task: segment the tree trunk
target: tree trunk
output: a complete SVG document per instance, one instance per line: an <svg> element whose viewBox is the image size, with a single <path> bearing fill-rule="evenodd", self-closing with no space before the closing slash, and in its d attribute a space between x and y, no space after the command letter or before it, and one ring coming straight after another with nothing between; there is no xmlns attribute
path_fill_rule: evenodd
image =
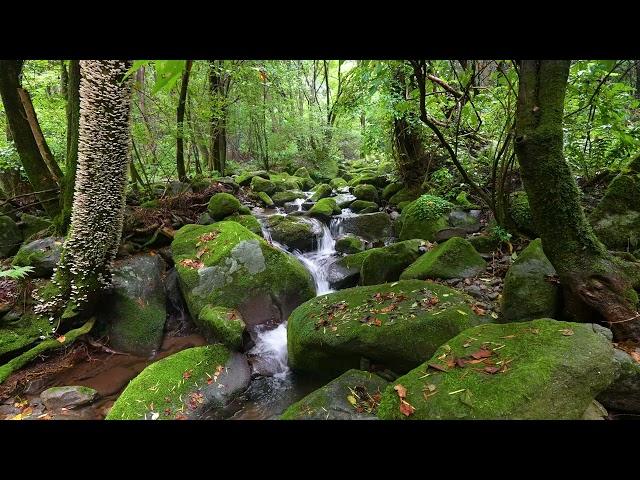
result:
<svg viewBox="0 0 640 480"><path fill-rule="evenodd" d="M185 69L182 76L182 81L178 106L177 111L177 133L176 156L176 161L178 177L180 181L185 182L187 179L184 161L184 119L186 102L190 72L192 64L192 60L187 60Z"/></svg>
<svg viewBox="0 0 640 480"><path fill-rule="evenodd" d="M20 88L19 75L22 64L22 60L0 60L0 93L12 138L19 155L26 174L38 198L46 212L51 218L55 218L60 212L60 207L58 199L58 192L59 188L53 176L49 170L41 154L28 121L27 116L18 92Z"/></svg>
<svg viewBox="0 0 640 480"><path fill-rule="evenodd" d="M636 98L640 99L640 60L635 60L635 71L636 75L635 94Z"/></svg>
<svg viewBox="0 0 640 480"><path fill-rule="evenodd" d="M61 95L65 100L67 99L68 87L69 78L65 60L60 60L61 73L60 76L60 87Z"/></svg>
<svg viewBox="0 0 640 480"><path fill-rule="evenodd" d="M78 153L79 120L80 114L80 69L79 60L70 60L68 82L66 112L67 127L66 163L64 182L62 194L62 216L61 229L62 233L66 233L70 224L74 192Z"/></svg>
<svg viewBox="0 0 640 480"><path fill-rule="evenodd" d="M640 340L640 315L637 310L638 298L635 288L640 287L640 264L627 262L611 255L595 235L582 210L577 184L563 155L563 109L570 63L564 60L538 61L529 60L520 62L520 80L516 119L516 136L515 149L520 164L523 183L528 196L535 225L541 236L545 253L557 271L564 289L570 316L577 321L605 321L612 330L616 340Z"/></svg>
<svg viewBox="0 0 640 480"><path fill-rule="evenodd" d="M79 142L77 172L70 233L65 243L61 261L53 282L59 292L38 307L40 311L48 311L52 315L58 315L62 323L81 315L90 314L100 293L110 285L111 279L110 267L118 251L122 232L125 204L125 192L131 144L129 119L131 99L131 82L123 78L133 62L122 60L81 60Z"/></svg>

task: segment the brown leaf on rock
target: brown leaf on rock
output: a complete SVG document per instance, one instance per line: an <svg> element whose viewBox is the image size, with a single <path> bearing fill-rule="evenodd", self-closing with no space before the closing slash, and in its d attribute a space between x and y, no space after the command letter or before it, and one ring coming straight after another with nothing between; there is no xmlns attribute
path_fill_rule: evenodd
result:
<svg viewBox="0 0 640 480"><path fill-rule="evenodd" d="M559 330L557 330L561 332L563 336L570 336L574 335L574 331L572 329L568 328Z"/></svg>
<svg viewBox="0 0 640 480"><path fill-rule="evenodd" d="M428 367L432 368L439 371L445 372L449 371L443 366L435 363L427 363Z"/></svg>
<svg viewBox="0 0 640 480"><path fill-rule="evenodd" d="M481 359L490 357L492 354L491 350L481 349L471 354L471 356L475 359Z"/></svg>
<svg viewBox="0 0 640 480"><path fill-rule="evenodd" d="M203 267L204 266L203 262L202 262L198 260L188 259L184 259L179 262L181 266L192 269L199 269Z"/></svg>
<svg viewBox="0 0 640 480"><path fill-rule="evenodd" d="M400 407L400 411L403 415L408 416L412 415L414 413L415 409L412 405L407 402L403 400L401 400Z"/></svg>
<svg viewBox="0 0 640 480"><path fill-rule="evenodd" d="M398 384L394 386L394 390L398 393L398 396L402 399L406 398L407 389L401 384Z"/></svg>

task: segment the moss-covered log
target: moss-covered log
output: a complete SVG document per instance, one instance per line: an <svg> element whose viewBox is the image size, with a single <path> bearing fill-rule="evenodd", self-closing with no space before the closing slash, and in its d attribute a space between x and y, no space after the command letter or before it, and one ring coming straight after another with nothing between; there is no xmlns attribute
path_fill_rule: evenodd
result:
<svg viewBox="0 0 640 480"><path fill-rule="evenodd" d="M541 237L545 253L557 271L563 285L570 315L576 320L589 321L605 321L613 331L616 338L640 340L640 314L638 310L638 296L634 288L638 288L640 281L640 265L612 257L595 235L581 207L578 186L563 155L563 109L570 61L527 60L520 63L520 80L516 120L516 138L515 147L535 226Z"/></svg>

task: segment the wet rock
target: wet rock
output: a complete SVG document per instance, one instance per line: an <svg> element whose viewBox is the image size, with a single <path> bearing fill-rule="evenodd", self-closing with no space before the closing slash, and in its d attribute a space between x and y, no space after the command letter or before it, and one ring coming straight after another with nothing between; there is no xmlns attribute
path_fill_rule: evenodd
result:
<svg viewBox="0 0 640 480"><path fill-rule="evenodd" d="M584 413L581 419L584 420L606 420L608 415L607 411L597 400L593 400L587 408Z"/></svg>
<svg viewBox="0 0 640 480"><path fill-rule="evenodd" d="M53 387L41 392L40 397L48 410L57 410L63 408L73 408L92 403L98 396L98 392L92 388L81 386L62 386L58 387Z"/></svg>
<svg viewBox="0 0 640 480"><path fill-rule="evenodd" d="M34 241L22 246L16 255L13 260L12 265L17 266L32 266L35 270L28 275L31 277L51 277L53 270L59 263L64 239L61 237L49 237Z"/></svg>
<svg viewBox="0 0 640 480"><path fill-rule="evenodd" d="M372 373L353 369L346 372L323 387L313 392L291 406L281 415L280 419L285 420L376 420L377 403L376 399L387 385L387 381Z"/></svg>
<svg viewBox="0 0 640 480"><path fill-rule="evenodd" d="M239 312L235 310L222 307L217 307L206 305L200 312L197 319L197 323L205 338L211 341L217 341L232 350L241 350L243 339L243 334L245 330L245 324Z"/></svg>
<svg viewBox="0 0 640 480"><path fill-rule="evenodd" d="M182 419L199 418L207 412L222 408L246 389L250 381L250 369L245 356L236 352L231 352L222 345L217 344L185 349L151 364L132 380L116 401L106 418L107 420Z"/></svg>
<svg viewBox="0 0 640 480"><path fill-rule="evenodd" d="M441 278L446 279L472 277L483 271L486 267L486 263L467 241L459 237L455 237L438 246L418 259L405 270L400 277L402 279L414 279Z"/></svg>
<svg viewBox="0 0 640 480"><path fill-rule="evenodd" d="M322 229L318 221L306 218L278 215L273 215L267 218L267 225L273 240L285 245L291 250L298 250L303 252L312 250L317 242L317 237L322 234Z"/></svg>
<svg viewBox="0 0 640 480"><path fill-rule="evenodd" d="M358 264L345 264L342 258L330 264L328 268L327 277L329 284L332 289L342 289L355 286L358 284L360 278L360 274L363 258Z"/></svg>
<svg viewBox="0 0 640 480"><path fill-rule="evenodd" d="M238 199L232 195L227 193L217 193L212 196L208 205L208 212L211 218L217 221L222 219L239 211L241 205Z"/></svg>
<svg viewBox="0 0 640 480"><path fill-rule="evenodd" d="M350 204L350 209L354 212L363 214L377 212L379 208L377 204L374 202L362 200L356 200Z"/></svg>
<svg viewBox="0 0 640 480"><path fill-rule="evenodd" d="M166 265L159 255L136 255L117 262L114 268L112 293L105 298L97 316L100 323L106 326L110 344L114 349L138 355L149 355L161 346L166 315L166 301L163 277Z"/></svg>
<svg viewBox="0 0 640 480"><path fill-rule="evenodd" d="M362 251L366 248L362 240L362 239L352 234L348 234L339 237L336 239L335 246L336 251L340 253L350 254L354 254Z"/></svg>
<svg viewBox="0 0 640 480"><path fill-rule="evenodd" d="M613 357L613 347L607 338L593 330L592 325L557 321L550 319L539 319L534 321L508 324L487 324L468 329L442 345L429 360L395 381L393 385L401 384L407 391L405 400L415 409L409 417L401 414L398 394L391 385L384 391L377 416L382 419L412 420L433 419L580 419L596 396L607 388L615 379L616 367ZM486 359L482 363L456 362L449 366L446 359L461 358L474 360L473 353L482 352ZM429 366L440 365L444 372ZM425 385L430 393L425 399ZM431 375L425 379L427 370Z"/></svg>
<svg viewBox="0 0 640 480"><path fill-rule="evenodd" d="M500 245L500 241L496 238L485 235L479 235L467 237L467 239L479 253L484 254L491 253L498 249Z"/></svg>
<svg viewBox="0 0 640 480"><path fill-rule="evenodd" d="M317 184L313 189L314 193L311 198L312 201L316 202L321 199L331 196L333 190L331 186L327 184Z"/></svg>
<svg viewBox="0 0 640 480"><path fill-rule="evenodd" d="M351 233L361 237L368 241L375 242L384 241L393 237L394 233L393 224L388 214L384 212L377 212L349 217L345 217L342 221L341 226L341 233Z"/></svg>
<svg viewBox="0 0 640 480"><path fill-rule="evenodd" d="M419 239L414 239L392 244L386 247L377 248L371 249L366 252L366 256L362 264L361 275L361 285L374 285L398 280L403 271L425 252L424 246L425 242Z"/></svg>
<svg viewBox="0 0 640 480"><path fill-rule="evenodd" d="M541 239L535 239L520 254L505 276L502 307L503 320L507 322L530 320L534 318L546 317L553 318L559 314L561 307L561 287L555 282L551 281L557 272L544 254Z"/></svg>
<svg viewBox="0 0 640 480"><path fill-rule="evenodd" d="M284 191L275 193L272 197L273 203L278 206L282 206L287 204L288 202L292 202L300 198L304 198L305 194L298 190L288 190Z"/></svg>
<svg viewBox="0 0 640 480"><path fill-rule="evenodd" d="M610 386L597 397L600 402L609 409L630 413L640 414L640 363L636 362L628 353L618 349L614 349L614 359L618 367L618 377Z"/></svg>
<svg viewBox="0 0 640 480"><path fill-rule="evenodd" d="M352 368L359 368L361 357L369 359L371 363L399 373L403 373L423 362L443 343L466 328L485 322L486 318L477 317L471 309L469 297L454 290L436 283L417 280L410 280L371 286L355 287L314 298L298 307L289 318L287 329L289 364L293 369L327 375L338 375Z"/></svg>
<svg viewBox="0 0 640 480"><path fill-rule="evenodd" d="M10 256L19 250L23 238L21 232L16 223L9 216L0 216L0 258Z"/></svg>
<svg viewBox="0 0 640 480"><path fill-rule="evenodd" d="M376 187L372 185L368 184L360 184L355 186L353 190L353 195L359 200L361 200L376 203L379 201L378 193Z"/></svg>
<svg viewBox="0 0 640 480"><path fill-rule="evenodd" d="M262 203L268 207L270 207L274 205L274 203L270 196L265 192L261 191L257 193L257 195L262 202Z"/></svg>
<svg viewBox="0 0 640 480"><path fill-rule="evenodd" d="M341 209L337 205L333 198L322 198L314 204L308 212L309 216L315 217L325 222L329 221L332 215L341 213Z"/></svg>
<svg viewBox="0 0 640 480"><path fill-rule="evenodd" d="M348 207L356 198L354 195L347 193L339 193L339 194L334 197L333 197L335 201L337 206L341 209Z"/></svg>
<svg viewBox="0 0 640 480"><path fill-rule="evenodd" d="M445 228L435 233L434 238L435 241L441 243L446 241L454 237L458 237L463 238L465 237L467 232L465 228L457 227L451 227L449 228Z"/></svg>

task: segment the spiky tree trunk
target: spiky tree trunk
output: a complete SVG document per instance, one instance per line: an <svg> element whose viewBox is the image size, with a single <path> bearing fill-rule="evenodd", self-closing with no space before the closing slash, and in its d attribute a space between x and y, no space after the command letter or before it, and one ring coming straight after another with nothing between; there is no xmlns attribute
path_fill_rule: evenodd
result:
<svg viewBox="0 0 640 480"><path fill-rule="evenodd" d="M64 320L75 317L80 313L88 314L99 293L110 285L110 266L116 255L121 240L125 203L125 189L127 181L127 169L130 158L130 124L131 82L123 77L133 63L123 60L81 60L80 65L80 113L77 169L70 232L64 246L63 256L53 281L58 290L41 308Z"/></svg>
<svg viewBox="0 0 640 480"><path fill-rule="evenodd" d="M564 289L569 312L574 319L584 321L604 321L612 330L617 340L640 340L640 314L638 310L638 296L634 288L640 288L640 264L627 262L611 255L595 235L582 210L577 184L563 155L563 109L570 61L527 60L520 63L520 80L516 120L516 134L515 149L520 164L523 183L528 196L535 225L541 236L545 253L557 271Z"/></svg>
<svg viewBox="0 0 640 480"><path fill-rule="evenodd" d="M46 212L51 218L55 218L61 210L58 199L58 191L59 187L44 160L35 139L19 94L20 84L20 73L22 65L22 60L0 60L0 93L12 138L19 155L26 174L38 198Z"/></svg>

